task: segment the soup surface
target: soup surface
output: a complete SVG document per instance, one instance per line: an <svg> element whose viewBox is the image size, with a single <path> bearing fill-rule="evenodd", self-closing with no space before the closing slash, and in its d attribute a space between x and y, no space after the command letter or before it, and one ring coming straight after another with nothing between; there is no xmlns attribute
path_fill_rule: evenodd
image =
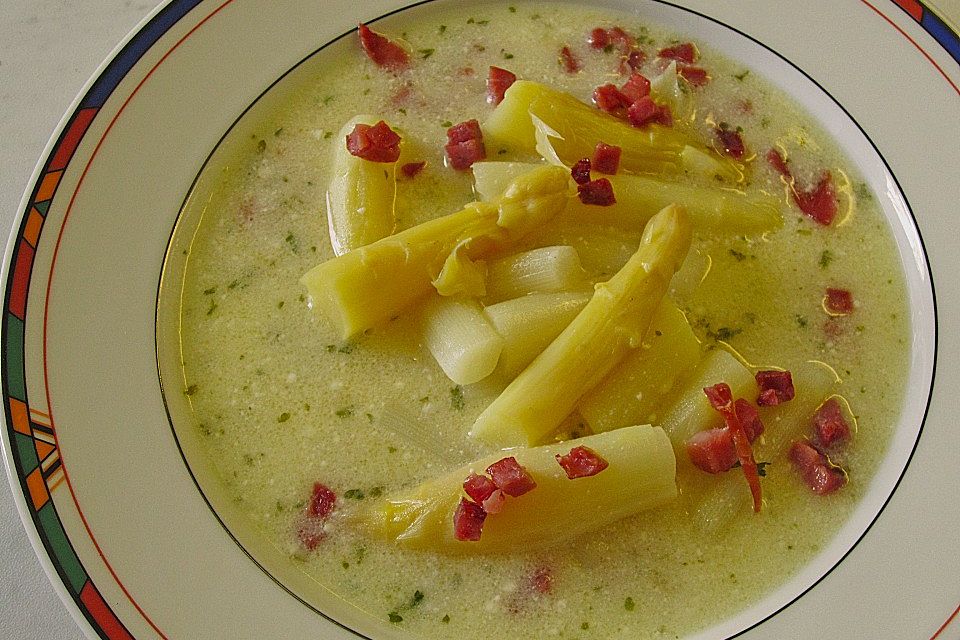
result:
<svg viewBox="0 0 960 640"><path fill-rule="evenodd" d="M693 285L675 286L671 295L707 351L727 349L755 368L791 367L800 387L802 371L819 368L843 381L830 389L848 403L855 432L841 460L850 482L828 497L811 493L785 455L767 460L762 439L753 448L763 468L763 509L752 514L749 489L738 468L717 476L699 472L678 454L678 499L550 548L524 548L500 555L451 555L408 549L367 534L347 517L330 519L322 541L308 550L297 533L316 481L337 493L337 511L347 514L462 465L489 451L467 434L477 417L505 386L489 379L466 387L451 382L424 347L418 307L347 342L311 304L299 277L333 255L325 212L326 192L342 124L361 112L387 120L404 138L401 162L427 161L419 175L398 179L396 209L398 230L456 211L474 199L472 174L445 166L443 147L450 124L489 117L485 80L491 64L572 94L588 103L597 85L624 82L619 44L596 48L586 42L593 28L623 27L645 56L638 71L655 79L666 65L657 52L687 40L639 19L566 5L518 2L429 10L428 19L408 20L401 14L377 29L403 42L412 56L410 70L392 74L368 60L354 37L320 53L280 84L235 127L207 166L186 207L199 222L187 253L181 312L182 383L209 460L227 491L267 540L317 583L382 621L424 638L679 638L731 616L787 580L828 542L866 489L900 413L908 351L907 297L893 242L872 193L820 127L757 74L698 43L697 66L710 74L703 86L681 79L679 86L695 107L688 127L707 145L721 150L717 129L736 130L745 144L746 181L733 185L691 175L673 179L778 198L784 225L759 235L695 230L690 256ZM524 247L568 242L581 250L581 260L592 281L604 281L638 246L641 230L623 234L584 220L584 233L569 240L547 230ZM782 175L766 161L769 148L785 154L797 185L814 185L829 170L840 210L832 224L822 226L800 211ZM823 304L828 287L851 291L856 304L848 315L829 315ZM721 517L703 515L703 501L719 494L734 497ZM769 433L786 427L803 437L811 416L799 428L781 425L775 413L763 412ZM531 160L489 147L487 160ZM560 52L566 46L580 69L569 71ZM582 420L571 420L566 433L589 430Z"/></svg>

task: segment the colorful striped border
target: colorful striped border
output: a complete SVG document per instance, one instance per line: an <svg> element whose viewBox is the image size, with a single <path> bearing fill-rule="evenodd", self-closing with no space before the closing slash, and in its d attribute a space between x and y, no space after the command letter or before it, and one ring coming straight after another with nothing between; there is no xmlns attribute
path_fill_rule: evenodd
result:
<svg viewBox="0 0 960 640"><path fill-rule="evenodd" d="M26 385L25 325L28 311L27 303L35 253L51 203L56 194L62 177L76 150L109 97L148 50L203 0L170 0L114 57L94 81L67 122L38 177L16 233L16 245L12 251L5 290L3 319L0 328L0 353L2 357L4 411L15 472L35 528L48 557L78 609L101 638L108 640L133 640L133 636L112 610L86 571L67 535L50 494L64 481L65 474L57 446L54 426L49 415L30 405ZM911 17L960 64L960 37L936 14L918 0L890 0ZM932 61L926 53L893 22L868 2L873 8ZM943 624L933 638L940 636L960 612L959 607ZM938 65L933 63L956 91L956 86Z"/></svg>
<svg viewBox="0 0 960 640"><path fill-rule="evenodd" d="M956 61L960 64L960 36L937 14L918 0L891 0L896 4L936 40Z"/></svg>
<svg viewBox="0 0 960 640"><path fill-rule="evenodd" d="M133 636L115 614L85 569L65 530L50 494L66 479L50 415L30 405L26 386L25 331L28 310L27 303L35 254L48 212L61 180L78 147L103 106L130 71L166 32L203 0L172 0L129 40L94 81L67 122L38 177L16 233L17 241L11 257L6 285L0 341L2 353L4 411L15 473L39 538L51 563L80 612L100 637L109 640L133 640Z"/></svg>

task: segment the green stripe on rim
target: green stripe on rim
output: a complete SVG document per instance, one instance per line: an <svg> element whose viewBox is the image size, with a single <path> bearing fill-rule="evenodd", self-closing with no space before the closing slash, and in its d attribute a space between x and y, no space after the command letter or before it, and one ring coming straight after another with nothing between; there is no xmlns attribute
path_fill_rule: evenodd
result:
<svg viewBox="0 0 960 640"><path fill-rule="evenodd" d="M48 543L48 547L54 557L56 565L66 579L66 584L74 596L78 595L87 581L88 577L71 545L59 520L52 501L43 506L37 513L38 520Z"/></svg>

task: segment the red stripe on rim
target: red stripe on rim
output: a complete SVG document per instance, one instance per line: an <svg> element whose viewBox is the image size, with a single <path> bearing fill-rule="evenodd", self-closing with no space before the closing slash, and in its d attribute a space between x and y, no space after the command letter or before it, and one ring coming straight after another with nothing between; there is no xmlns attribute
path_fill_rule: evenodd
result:
<svg viewBox="0 0 960 640"><path fill-rule="evenodd" d="M80 592L80 598L93 618L109 640L135 640L111 610L93 584L88 580Z"/></svg>
<svg viewBox="0 0 960 640"><path fill-rule="evenodd" d="M97 112L97 108L82 109L78 112L67 130L50 163L49 170L59 170L65 168Z"/></svg>
<svg viewBox="0 0 960 640"><path fill-rule="evenodd" d="M923 6L916 0L892 0L911 16L917 23L921 22L923 14Z"/></svg>

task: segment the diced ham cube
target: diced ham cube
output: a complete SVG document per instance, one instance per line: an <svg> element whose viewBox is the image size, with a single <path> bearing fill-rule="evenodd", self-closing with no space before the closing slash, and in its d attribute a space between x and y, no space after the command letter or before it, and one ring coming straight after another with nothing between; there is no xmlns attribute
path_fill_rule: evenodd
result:
<svg viewBox="0 0 960 640"><path fill-rule="evenodd" d="M346 136L346 147L349 153L368 161L383 163L392 163L397 161L400 153L399 146L401 138L382 120L372 126L360 123L356 125L352 132Z"/></svg>
<svg viewBox="0 0 960 640"><path fill-rule="evenodd" d="M595 149L592 166L596 171L609 175L615 175L618 169L622 151L619 146L612 145L608 145L603 142L599 142Z"/></svg>
<svg viewBox="0 0 960 640"><path fill-rule="evenodd" d="M854 308L853 298L850 290L835 288L827 288L823 303L825 308L830 315L848 315L853 312Z"/></svg>
<svg viewBox="0 0 960 640"><path fill-rule="evenodd" d="M610 206L616 203L612 185L608 179L604 178L600 178L586 183L578 185L578 196L583 204L602 206Z"/></svg>
<svg viewBox="0 0 960 640"><path fill-rule="evenodd" d="M692 463L698 468L708 473L715 474L725 472L732 468L738 459L732 437L727 427L698 431L685 442L686 451Z"/></svg>
<svg viewBox="0 0 960 640"><path fill-rule="evenodd" d="M644 75L635 72L620 89L621 93L628 98L631 104L644 97L649 96L650 92L650 81Z"/></svg>
<svg viewBox="0 0 960 640"><path fill-rule="evenodd" d="M726 127L722 123L720 127L715 128L715 134L721 145L725 154L737 160L742 159L745 153L745 146L739 131Z"/></svg>
<svg viewBox="0 0 960 640"><path fill-rule="evenodd" d="M408 53L399 45L393 42L386 37L369 29L366 25L361 23L358 27L360 42L367 55L377 66L396 72L403 71L409 67L410 58Z"/></svg>
<svg viewBox="0 0 960 640"><path fill-rule="evenodd" d="M608 467L609 463L595 452L587 447L582 446L578 446L571 449L567 455L556 454L556 459L565 472L569 479L574 479L593 476L599 473Z"/></svg>
<svg viewBox="0 0 960 640"><path fill-rule="evenodd" d="M486 157L486 153L478 120L473 119L450 127L447 132L448 143L444 146L450 166L456 170L466 170L475 162L482 160Z"/></svg>
<svg viewBox="0 0 960 640"><path fill-rule="evenodd" d="M825 448L846 443L850 439L851 431L843 415L839 402L834 398L830 398L816 410L813 420L814 438L815 442Z"/></svg>
<svg viewBox="0 0 960 640"><path fill-rule="evenodd" d="M603 28L598 27L593 29L587 41L593 49L601 50L610 44L609 32Z"/></svg>
<svg viewBox="0 0 960 640"><path fill-rule="evenodd" d="M757 411L747 400L740 398L734 402L734 409L736 416L747 435L751 443L764 433L765 429Z"/></svg>
<svg viewBox="0 0 960 640"><path fill-rule="evenodd" d="M608 113L619 115L632 104L632 100L613 84L606 84L596 88L593 94L593 100L597 107L601 110Z"/></svg>
<svg viewBox="0 0 960 640"><path fill-rule="evenodd" d="M672 115L669 109L666 105L659 105L654 102L650 96L644 96L631 104L627 111L627 115L628 119L633 126L640 128L652 123L660 124L664 126L672 126Z"/></svg>
<svg viewBox="0 0 960 640"><path fill-rule="evenodd" d="M688 42L665 48L658 51L658 57L670 60L676 60L680 62L691 64L695 62L699 55L697 50L694 44Z"/></svg>
<svg viewBox="0 0 960 640"><path fill-rule="evenodd" d="M621 72L625 73L629 71L636 72L641 68L646 60L646 55L641 49L633 49L626 55L621 64Z"/></svg>
<svg viewBox="0 0 960 640"><path fill-rule="evenodd" d="M691 85L695 87L705 86L709 82L710 77L706 70L700 67L686 64L678 64L677 69L678 74Z"/></svg>
<svg viewBox="0 0 960 640"><path fill-rule="evenodd" d="M494 66L490 66L487 82L487 102L493 105L497 105L503 100L506 90L516 81L517 76L510 71Z"/></svg>
<svg viewBox="0 0 960 640"><path fill-rule="evenodd" d="M412 178L419 174L425 167L426 161L405 163L401 168L401 173L408 178Z"/></svg>
<svg viewBox="0 0 960 640"><path fill-rule="evenodd" d="M481 506L462 497L454 514L454 534L456 539L460 541L478 541L481 537L483 524L487 514Z"/></svg>
<svg viewBox="0 0 960 640"><path fill-rule="evenodd" d="M809 443L800 439L792 444L788 454L789 458L807 486L817 495L827 495L836 491L847 483L847 475L841 468L831 465L827 457L818 451Z"/></svg>
<svg viewBox="0 0 960 640"><path fill-rule="evenodd" d="M563 66L565 71L569 74L574 74L582 69L582 63L573 53L569 46L564 46L560 52L560 61Z"/></svg>
<svg viewBox="0 0 960 640"><path fill-rule="evenodd" d="M590 182L591 162L589 158L584 158L578 161L571 167L571 176L578 185L582 185Z"/></svg>
<svg viewBox="0 0 960 640"><path fill-rule="evenodd" d="M721 382L709 387L703 388L703 390L713 408L717 410L722 410L727 409L731 406L733 401L731 388L726 383Z"/></svg>
<svg viewBox="0 0 960 640"><path fill-rule="evenodd" d="M313 487L311 497L306 510L306 514L311 517L324 519L329 516L332 512L336 505L337 498L335 493L322 483L316 482Z"/></svg>
<svg viewBox="0 0 960 640"><path fill-rule="evenodd" d="M488 476L472 473L466 479L463 484L464 490L471 499L477 504L481 504L491 496L495 492L498 490L496 485Z"/></svg>
<svg viewBox="0 0 960 640"><path fill-rule="evenodd" d="M766 153L766 158L769 164L782 176L788 180L792 179L792 173L787 164L787 162L781 153L776 149L772 148Z"/></svg>
<svg viewBox="0 0 960 640"><path fill-rule="evenodd" d="M793 196L796 203L802 212L818 223L825 226L830 225L838 212L838 205L836 193L830 172L826 171L822 176L816 186L811 189L803 191L794 190Z"/></svg>
<svg viewBox="0 0 960 640"><path fill-rule="evenodd" d="M764 370L756 372L755 378L760 392L756 403L760 406L775 406L793 399L795 395L795 389L793 385L791 373L787 371Z"/></svg>
<svg viewBox="0 0 960 640"><path fill-rule="evenodd" d="M608 34L609 42L620 46L621 51L627 51L635 47L636 47L637 42L635 38L619 26L616 26L608 30Z"/></svg>
<svg viewBox="0 0 960 640"><path fill-rule="evenodd" d="M508 495L514 497L522 495L537 487L536 483L530 474L517 461L514 457L506 457L490 465L486 470L498 488Z"/></svg>

